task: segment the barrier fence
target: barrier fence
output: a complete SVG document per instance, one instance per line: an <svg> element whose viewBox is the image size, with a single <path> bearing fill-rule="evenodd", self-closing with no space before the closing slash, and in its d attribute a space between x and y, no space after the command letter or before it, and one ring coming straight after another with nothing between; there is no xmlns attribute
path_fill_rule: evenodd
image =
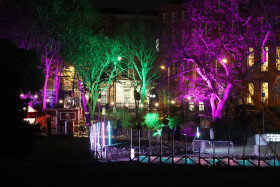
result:
<svg viewBox="0 0 280 187"><path fill-rule="evenodd" d="M267 145L267 147L262 147L262 152L266 149L274 147L273 153L266 150L266 154L261 155L260 144L258 147L254 146L250 148L252 153L246 154L248 148L240 146L234 146L233 141L217 141L201 140L194 138L194 140L188 142L188 138L185 136L185 142L176 142L174 138L174 133L171 133L171 139L168 144L162 142L162 136L159 135L155 138L153 138L150 130L145 138L141 138L141 134L140 130L130 129L130 132L127 132L127 142L111 144L111 134L112 130L110 122L99 122L97 123L92 123L90 130L90 150L93 159L114 160L123 160L135 162L146 163L171 164L199 165L212 166L245 166L268 167L276 167L280 166L279 158L277 152L277 143ZM256 153L256 148L259 151Z"/></svg>

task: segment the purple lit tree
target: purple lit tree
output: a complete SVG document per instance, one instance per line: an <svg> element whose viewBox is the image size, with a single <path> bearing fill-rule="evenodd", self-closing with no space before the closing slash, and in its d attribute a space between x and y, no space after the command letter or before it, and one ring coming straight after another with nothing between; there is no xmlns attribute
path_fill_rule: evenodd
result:
<svg viewBox="0 0 280 187"><path fill-rule="evenodd" d="M184 24L180 31L182 34L180 41L173 41L175 49L172 54L174 60L171 62L178 64L180 70L177 77L180 77L180 83L181 99L193 102L206 101L210 101L212 120L215 121L222 118L223 110L228 99L233 91L240 91L243 87L244 82L250 75L253 69L265 64L267 51L265 47L269 44L276 45L276 40L273 32L271 23L273 19L269 13L273 7L266 1L254 1L231 0L222 0L218 1L188 1L185 5L188 15ZM258 62L256 59L254 65L247 65L247 59L254 53L262 53L262 57ZM174 33L179 32L175 28Z"/></svg>

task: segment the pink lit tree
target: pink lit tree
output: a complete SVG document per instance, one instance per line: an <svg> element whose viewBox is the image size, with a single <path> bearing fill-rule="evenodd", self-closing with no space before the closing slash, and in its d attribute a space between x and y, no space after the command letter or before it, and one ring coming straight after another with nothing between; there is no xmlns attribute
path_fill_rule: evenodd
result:
<svg viewBox="0 0 280 187"><path fill-rule="evenodd" d="M34 1L32 4L34 8L35 21L34 22L36 41L36 48L41 55L42 53L41 62L42 62L41 67L44 71L45 75L45 81L43 89L43 108L46 108L47 100L47 87L50 76L55 73L55 103L57 104L58 100L58 96L59 82L62 69L62 61L60 57L60 47L61 47L58 35L64 35L63 31L65 31L63 27L67 26L66 25L65 17L64 0L57 0L59 1L52 0L47 2L39 0L41 1ZM60 20L64 20L65 22L62 24Z"/></svg>
<svg viewBox="0 0 280 187"><path fill-rule="evenodd" d="M180 69L177 75L180 79L180 83L181 99L196 102L206 100L210 102L212 119L215 123L215 121L222 118L223 112L225 105L232 93L242 90L244 82L250 75L253 69L260 66L266 61L265 57L267 52L265 48L268 44L276 46L276 40L273 32L271 23L273 19L269 13L273 7L265 1L260 1L223 0L219 1L188 1L185 5L188 15L184 24L180 31L181 37L180 41L173 41L175 49L172 54L174 60L171 62L178 64ZM247 60L252 53L262 53L263 57L254 61L254 65L248 65ZM175 34L180 32L173 27Z"/></svg>
<svg viewBox="0 0 280 187"><path fill-rule="evenodd" d="M84 0L78 1L74 0L70 1L62 0L51 0L47 1L41 0L31 2L34 8L34 15L35 19L34 23L37 46L35 46L42 55L42 69L44 69L45 75L45 82L43 90L43 108L46 108L46 103L47 89L48 81L51 75L54 75L54 79L55 95L54 103L58 105L58 98L61 76L65 66L64 60L63 58L65 51L66 46L74 44L71 38L74 32L83 24L88 24L89 28L95 21L95 17L87 15L95 15L95 11L90 8L90 4L89 0ZM92 24L89 24L88 19L93 18L91 21Z"/></svg>

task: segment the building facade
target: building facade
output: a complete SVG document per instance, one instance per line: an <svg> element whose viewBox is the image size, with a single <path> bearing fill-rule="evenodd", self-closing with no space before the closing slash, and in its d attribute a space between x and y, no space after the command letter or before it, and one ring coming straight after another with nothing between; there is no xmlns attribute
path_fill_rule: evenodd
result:
<svg viewBox="0 0 280 187"><path fill-rule="evenodd" d="M250 53L247 58L245 63L242 68L242 72L248 71L252 67L254 67L249 76L245 75L241 80L240 87L236 87L231 91L230 100L235 105L249 105L256 106L258 110L262 107L259 106L270 107L274 107L279 108L279 78L280 74L279 67L280 46L279 39L279 19L280 11L275 7L279 7L279 3L274 1L272 7L273 11L269 15L269 19L271 23L271 34L275 42L267 42L265 46L266 53L264 58L261 49L254 49L249 46ZM179 61L176 66L176 63L171 63L178 59L171 58L170 51L180 47L181 44L185 42L185 35L192 26L188 24L188 20L192 15L189 14L189 7L184 3L176 3L168 5L161 6L159 10L159 18L161 25L161 40L163 41L160 50L160 56L159 60L164 66L168 67L168 72L165 76L169 79L167 87L170 87L170 81L172 85L176 85L178 91L173 93L175 98L179 98L182 93L178 90L182 83L179 79L178 73L182 71ZM177 100L183 104L187 103L187 106L183 106L190 112L197 112L203 114L207 113L207 108L203 102L193 101L188 96L183 100ZM263 24L264 16L263 12L259 12L257 11L250 16L253 18L258 18L260 25ZM184 86L192 88L197 86L192 82L185 82ZM195 79L198 75L196 71L187 73L192 74L192 78ZM217 1L215 8L219 9L222 1L218 0ZM262 65L255 65L263 59L266 59ZM222 21L216 31L216 33L219 33L218 29L222 29ZM246 1L244 6L251 5L251 1ZM208 29L205 29L205 34L209 35L209 24ZM213 62L213 66L215 66L215 62ZM216 64L216 71L217 69L217 62Z"/></svg>

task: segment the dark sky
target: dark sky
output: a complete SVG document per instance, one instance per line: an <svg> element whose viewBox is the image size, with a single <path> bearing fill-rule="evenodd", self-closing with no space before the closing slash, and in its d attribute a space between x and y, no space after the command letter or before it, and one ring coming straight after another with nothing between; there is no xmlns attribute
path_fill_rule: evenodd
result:
<svg viewBox="0 0 280 187"><path fill-rule="evenodd" d="M156 11L158 7L158 6L171 3L175 0L93 0L93 5L97 8L117 8L128 9L134 11L143 11L141 10L148 11Z"/></svg>

